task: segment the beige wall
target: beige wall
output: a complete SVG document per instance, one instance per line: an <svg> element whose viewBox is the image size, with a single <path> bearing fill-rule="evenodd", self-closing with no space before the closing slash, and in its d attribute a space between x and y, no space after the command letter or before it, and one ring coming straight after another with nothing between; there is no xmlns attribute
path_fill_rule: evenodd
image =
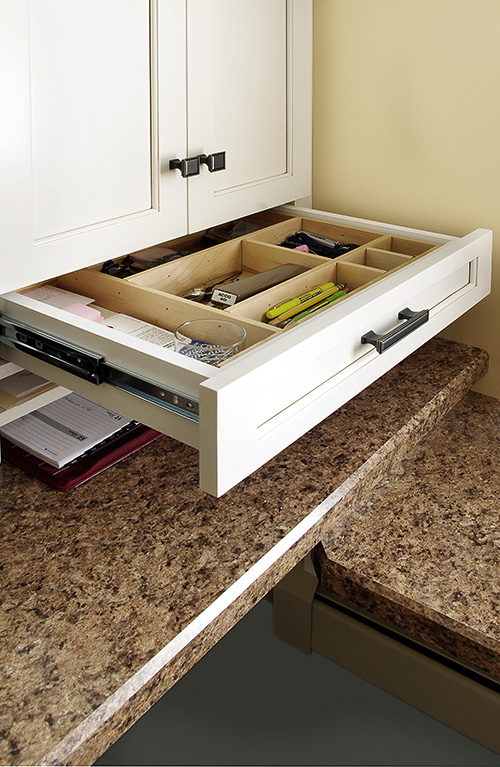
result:
<svg viewBox="0 0 500 767"><path fill-rule="evenodd" d="M461 236L478 227L494 229L495 241L492 295L447 330L446 337L483 347L490 353L490 371L477 387L480 391L500 398L500 250L500 134L500 0L314 0L314 134L313 205L318 208Z"/></svg>

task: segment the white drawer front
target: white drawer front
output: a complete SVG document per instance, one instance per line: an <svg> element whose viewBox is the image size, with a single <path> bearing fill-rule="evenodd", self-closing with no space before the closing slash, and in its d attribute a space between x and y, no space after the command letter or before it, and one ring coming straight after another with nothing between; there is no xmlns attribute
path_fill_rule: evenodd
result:
<svg viewBox="0 0 500 767"><path fill-rule="evenodd" d="M0 297L2 322L26 326L43 333L52 338L97 356L105 372L99 385L53 365L48 355L37 355L36 347L28 354L22 344L2 345L1 355L97 402L107 406L200 449L200 486L210 494L221 495L284 448L483 298L490 290L491 254L491 232L482 229L458 240L430 234L420 238L440 246L340 301L280 334L248 316L248 332L254 334L253 347L219 369L181 356L172 351L121 334L40 303L17 293ZM362 336L372 331L381 336L406 323L398 318L399 312L407 308L416 313L427 309L429 319L380 354L371 344L361 342ZM100 275L99 283L114 285L115 300L127 304L134 291L133 284ZM377 232L419 238L417 232L351 220L350 226L360 225ZM168 312L182 311L187 302L174 296ZM318 214L324 220L341 220L330 214ZM160 292L151 291L151 300L160 300ZM125 371L125 384L119 376Z"/></svg>
<svg viewBox="0 0 500 767"><path fill-rule="evenodd" d="M491 234L480 230L465 238L451 242L398 272L354 295L330 313L326 312L241 359L201 386L200 407L202 415L200 441L201 486L219 496L286 447L440 331L489 293L491 262ZM398 312L407 307L413 310L429 309L429 320L381 355L372 346L361 344L361 336L371 330L383 334L399 324Z"/></svg>

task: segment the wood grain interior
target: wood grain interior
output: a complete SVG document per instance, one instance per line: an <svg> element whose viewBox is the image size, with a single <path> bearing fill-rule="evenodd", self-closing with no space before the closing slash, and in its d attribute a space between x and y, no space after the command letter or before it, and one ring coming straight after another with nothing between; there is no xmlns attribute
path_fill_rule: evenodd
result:
<svg viewBox="0 0 500 767"><path fill-rule="evenodd" d="M426 242L402 237L392 236L387 236L382 238L376 243L370 244L378 249L389 251L412 257L420 256L433 250L439 246Z"/></svg>
<svg viewBox="0 0 500 767"><path fill-rule="evenodd" d="M224 310L228 314L249 318L267 323L265 313L271 308L292 298L303 294L327 282L337 282L337 264L328 260L325 264L310 270L287 281L238 303Z"/></svg>
<svg viewBox="0 0 500 767"><path fill-rule="evenodd" d="M364 245L381 237L378 233L367 230L341 225L331 223L314 219L303 218L302 223L302 228L306 231L323 236L343 244L354 243L358 245Z"/></svg>
<svg viewBox="0 0 500 767"><path fill-rule="evenodd" d="M289 220L289 221L262 231L250 235L247 239L279 245L288 237L302 230L317 234L342 243L354 243L358 245L363 245L381 237L378 233L373 232L361 229L308 218L298 217Z"/></svg>
<svg viewBox="0 0 500 767"><path fill-rule="evenodd" d="M375 248L367 248L365 251L365 261L366 265L386 271L389 271L407 263L412 260L412 256L399 254L384 250L380 250Z"/></svg>
<svg viewBox="0 0 500 767"><path fill-rule="evenodd" d="M218 279L223 275L240 272L242 263L241 252L241 240L234 240L174 260L153 268L146 270L126 279L127 282L140 286L149 287L178 296L188 291L194 286Z"/></svg>
<svg viewBox="0 0 500 767"><path fill-rule="evenodd" d="M377 248L363 248L354 250L340 258L341 263L350 263L367 266L385 271L389 271L409 262L413 258L410 256L394 253L390 251L380 250Z"/></svg>
<svg viewBox="0 0 500 767"><path fill-rule="evenodd" d="M290 263L312 268L323 265L330 262L330 259L296 250L262 243L255 241L244 241L242 244L242 263L244 268L255 273L259 273L284 264Z"/></svg>
<svg viewBox="0 0 500 767"><path fill-rule="evenodd" d="M380 269L361 264L345 262L339 262L337 274L339 283L346 283L347 287L351 292L385 276L386 272Z"/></svg>
<svg viewBox="0 0 500 767"><path fill-rule="evenodd" d="M359 290L435 247L431 244L401 237L383 236L374 232L298 217L284 217L280 216L266 228L239 238L203 249L124 279L119 279L91 268L72 273L59 278L57 285L66 289L92 296L97 304L113 312L124 313L169 330L190 319L227 316L242 324L247 331L248 347L261 343L281 330L268 324L265 314L272 307L310 291L327 282L346 283L348 294ZM286 263L306 266L309 271L225 309L221 309L188 300L181 296L194 287L212 285L231 276L236 279L265 271ZM359 246L335 260L279 246L287 237L302 229L344 243L354 243ZM199 234L162 244L168 247L187 247L201 241Z"/></svg>
<svg viewBox="0 0 500 767"><path fill-rule="evenodd" d="M58 287L93 297L96 304L112 311L129 315L171 331L184 322L192 319L211 318L221 318L224 313L217 309L170 295L152 288L139 287L124 280L119 280L109 275L89 270L81 270L59 278ZM276 333L276 329L242 316L241 323L247 332L247 347L270 337Z"/></svg>

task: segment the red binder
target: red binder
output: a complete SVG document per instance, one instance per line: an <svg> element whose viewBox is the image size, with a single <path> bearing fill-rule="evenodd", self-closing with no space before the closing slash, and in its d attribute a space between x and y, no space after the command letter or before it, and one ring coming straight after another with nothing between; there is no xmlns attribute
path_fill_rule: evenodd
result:
<svg viewBox="0 0 500 767"><path fill-rule="evenodd" d="M1 441L1 452L2 458L23 469L34 476L59 490L70 490L80 485L104 470L159 438L162 434L141 424L132 424L111 437L82 456L61 468L53 467L19 447L10 442L7 438L3 437Z"/></svg>

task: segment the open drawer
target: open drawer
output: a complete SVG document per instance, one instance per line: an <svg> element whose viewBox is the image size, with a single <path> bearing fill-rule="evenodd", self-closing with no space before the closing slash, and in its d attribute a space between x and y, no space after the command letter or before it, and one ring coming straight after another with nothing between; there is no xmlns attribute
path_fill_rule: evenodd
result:
<svg viewBox="0 0 500 767"><path fill-rule="evenodd" d="M286 206L269 226L122 279L101 272L101 264L61 276L50 284L92 299L105 318L121 313L170 331L188 319L225 318L244 326L248 340L245 350L217 367L155 344L40 301L23 291L0 296L1 356L199 449L201 488L218 497L287 446L487 295L490 289L491 257L491 232L481 229L461 239ZM260 273L290 263L302 268L298 275L224 308L194 302L185 297L194 286ZM282 326L270 324L265 315L272 307L331 283L346 285L346 294L302 318ZM334 258L282 247L281 242L301 229L351 246Z"/></svg>

